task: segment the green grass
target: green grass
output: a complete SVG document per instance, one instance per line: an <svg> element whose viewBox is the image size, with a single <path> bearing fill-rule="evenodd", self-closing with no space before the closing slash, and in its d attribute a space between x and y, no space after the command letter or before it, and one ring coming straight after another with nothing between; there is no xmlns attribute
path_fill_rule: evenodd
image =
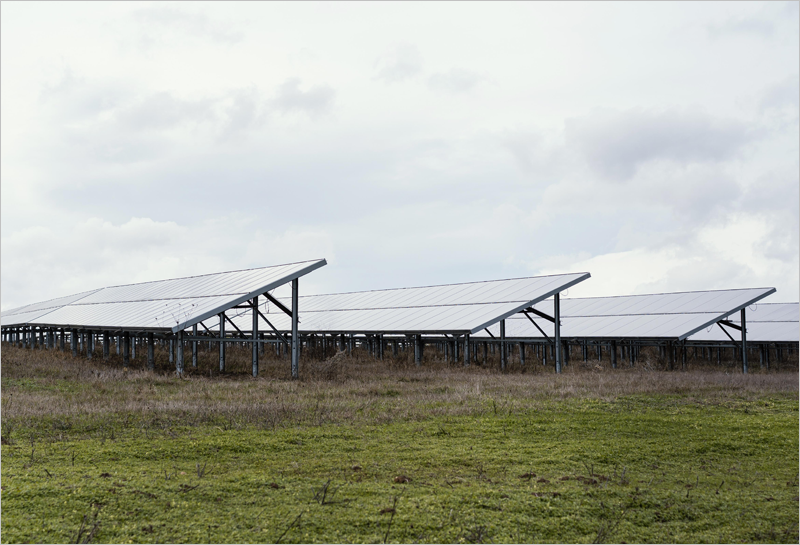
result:
<svg viewBox="0 0 800 545"><path fill-rule="evenodd" d="M610 399L578 398L539 400L535 406L519 405L498 396L485 396L469 416L433 411L439 402L425 398L433 416L404 420L341 421L319 425L290 423L272 426L221 419L192 425L137 412L3 421L2 472L2 542L136 542L476 542L798 542L798 401L796 392L723 396L710 404L697 395L661 394L621 395ZM372 396L392 400L406 396L403 382L377 386ZM21 382L10 388L3 377L4 393L37 386ZM447 390L441 382L427 386Z"/></svg>

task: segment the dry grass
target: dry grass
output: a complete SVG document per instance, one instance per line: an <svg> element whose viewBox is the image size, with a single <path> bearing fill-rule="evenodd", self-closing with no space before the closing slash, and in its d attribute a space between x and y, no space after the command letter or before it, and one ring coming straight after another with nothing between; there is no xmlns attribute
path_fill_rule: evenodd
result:
<svg viewBox="0 0 800 545"><path fill-rule="evenodd" d="M53 431L74 429L79 423L110 418L134 420L143 428L210 423L228 427L254 426L271 428L288 425L356 422L376 424L446 415L478 415L493 411L511 414L570 399L610 400L643 394L673 395L683 403L728 404L774 394L798 396L797 370L744 375L734 370L690 366L690 371L663 371L645 356L634 368L609 369L607 364L572 362L562 375L554 375L552 368L529 364L523 371L517 363L505 374L495 367L465 367L446 363L432 350L421 368L414 365L407 353L380 362L357 350L352 357L340 352L326 359L312 359L308 353L301 362L302 381L289 381L289 360L262 357L258 379L249 376L250 350L235 348L228 351L228 372L219 374L217 352L201 352L197 370L187 364L187 375L178 378L168 364L166 352L156 356L161 363L154 372L146 371L141 355L126 371L115 354L108 362L96 357L91 361L57 351L21 349L5 345L2 351L2 405L3 427L39 427L46 421Z"/></svg>

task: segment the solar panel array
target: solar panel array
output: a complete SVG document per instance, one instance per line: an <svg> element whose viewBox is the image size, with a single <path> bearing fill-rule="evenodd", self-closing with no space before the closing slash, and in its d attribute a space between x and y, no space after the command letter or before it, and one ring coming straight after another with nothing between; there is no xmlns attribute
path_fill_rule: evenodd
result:
<svg viewBox="0 0 800 545"><path fill-rule="evenodd" d="M747 340L751 342L800 342L800 303L759 303L746 311L746 318ZM718 342L731 341L719 327L714 325L705 328L690 337L689 341L701 341ZM731 322L740 325L739 315L731 316ZM731 332L734 339L738 340L737 331Z"/></svg>
<svg viewBox="0 0 800 545"><path fill-rule="evenodd" d="M10 310L1 314L2 325L44 325L62 327L112 328L166 330L178 331L261 293L275 288L325 265L326 261L323 259L275 266L103 288Z"/></svg>
<svg viewBox="0 0 800 545"><path fill-rule="evenodd" d="M515 313L520 309L551 296L590 277L589 272L422 287L393 289L300 297L300 332L429 333L451 332L462 333L478 331ZM288 330L290 319L273 304L263 301L260 309L278 330ZM233 321L243 330L251 329L250 314L247 310ZM281 301L288 306L288 300Z"/></svg>
<svg viewBox="0 0 800 545"><path fill-rule="evenodd" d="M565 337L594 338L662 338L683 339L727 317L775 292L774 288L725 290L608 297L561 299L561 335ZM522 314L506 320L506 336L522 338L544 338L537 328ZM553 323L531 314L534 320L548 336L553 337ZM553 311L552 300L537 304L534 308L552 316ZM499 336L499 325L488 328L493 335ZM482 336L490 336L484 332Z"/></svg>

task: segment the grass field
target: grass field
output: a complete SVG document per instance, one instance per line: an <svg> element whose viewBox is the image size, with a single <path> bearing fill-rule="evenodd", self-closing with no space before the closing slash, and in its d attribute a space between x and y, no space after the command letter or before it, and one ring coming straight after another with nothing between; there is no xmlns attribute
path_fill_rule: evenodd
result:
<svg viewBox="0 0 800 545"><path fill-rule="evenodd" d="M174 377L166 366L153 373L141 370L141 361L124 372L116 359L90 362L57 352L2 348L2 542L798 542L798 376L796 371L742 374L724 370L693 368L688 372L663 372L644 362L635 368L611 370L594 365L570 365L561 377L539 367L502 374L495 369L451 367L431 360L419 369L404 360L379 362L360 356L304 364L302 381L286 381L287 360L263 361L260 379L245 375L247 355L231 350L229 374L214 373L215 354L202 354L200 369L183 378Z"/></svg>

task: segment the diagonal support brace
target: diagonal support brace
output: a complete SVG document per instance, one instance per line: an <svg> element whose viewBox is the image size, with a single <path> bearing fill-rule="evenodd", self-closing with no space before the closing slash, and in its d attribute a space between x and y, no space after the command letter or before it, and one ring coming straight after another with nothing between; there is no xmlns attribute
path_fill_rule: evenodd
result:
<svg viewBox="0 0 800 545"><path fill-rule="evenodd" d="M293 315L292 311L267 292L266 291L263 295L271 302L274 304L285 313L291 317ZM300 321L298 317L298 324Z"/></svg>
<svg viewBox="0 0 800 545"><path fill-rule="evenodd" d="M553 344L553 340L547 336L547 335L543 330L530 316L527 312L523 311L523 313L529 320L539 331L551 345ZM553 320L554 324L555 320Z"/></svg>

